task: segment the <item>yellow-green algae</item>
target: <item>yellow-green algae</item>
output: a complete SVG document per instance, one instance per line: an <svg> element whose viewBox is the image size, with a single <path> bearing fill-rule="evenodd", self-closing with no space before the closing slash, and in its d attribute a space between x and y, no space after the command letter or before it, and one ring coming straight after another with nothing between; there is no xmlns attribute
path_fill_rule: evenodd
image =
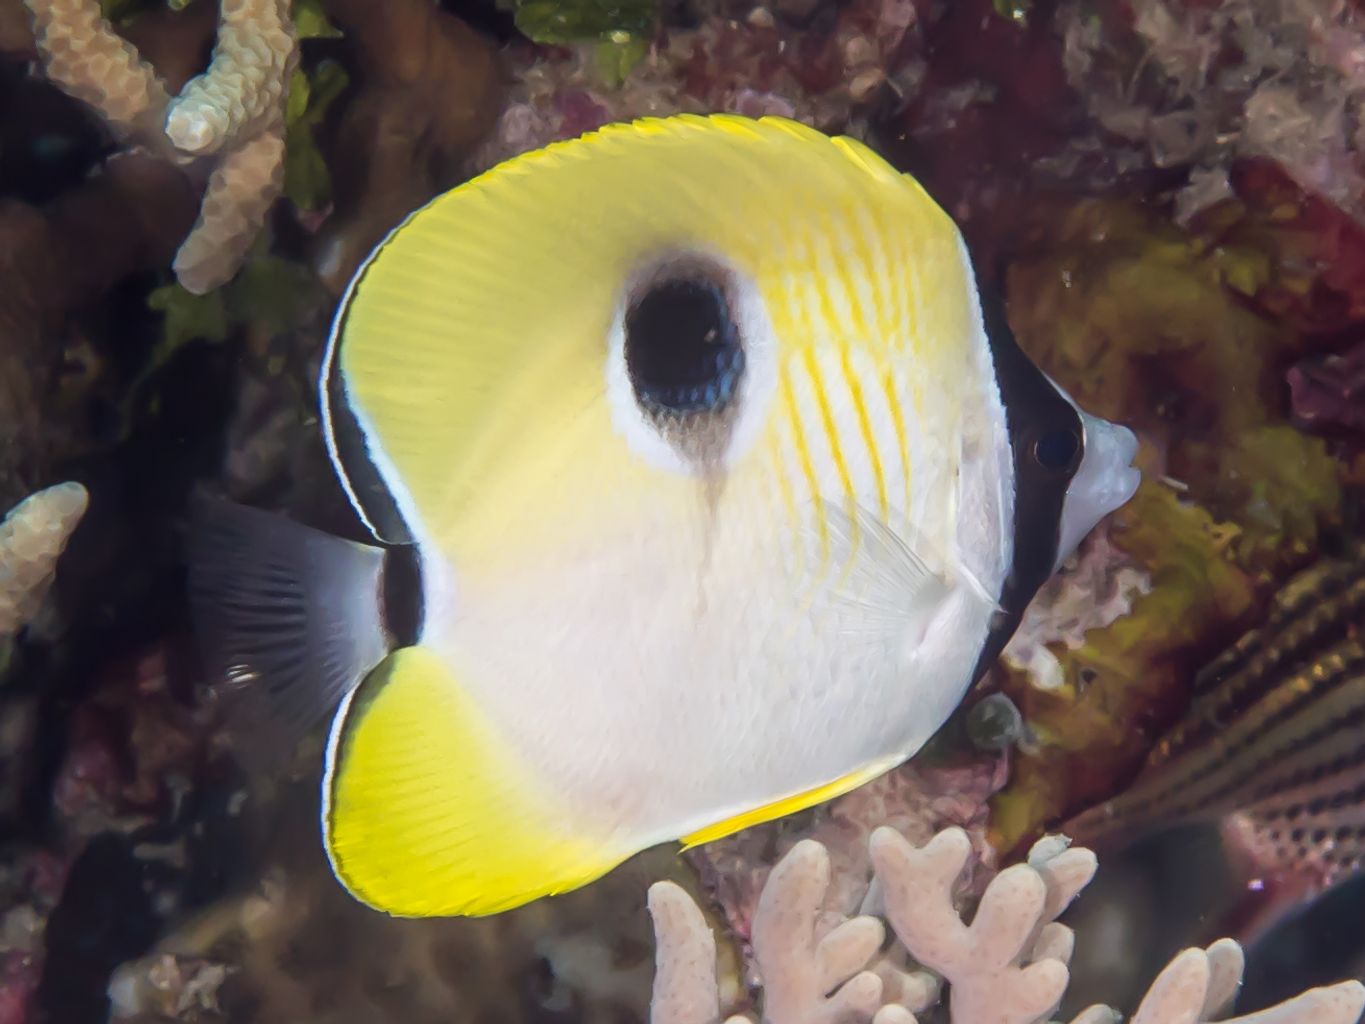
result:
<svg viewBox="0 0 1365 1024"><path fill-rule="evenodd" d="M1213 646L1231 639L1282 577L1313 554L1321 529L1340 515L1343 467L1318 440L1298 431L1287 422L1283 372L1304 347L1296 332L1255 310L1245 299L1276 279L1279 263L1259 237L1236 245L1183 231L1150 208L1115 200L1086 200L1061 210L1031 254L1010 268L1010 319L1025 350L1093 413L1134 426L1145 442L1140 457L1146 478L1134 500L1113 518L1112 543L1152 578L1151 592L1136 599L1130 615L1088 635L1081 649L1054 648L1067 680L1060 689L1043 693L1018 672L1006 672L1005 688L1020 705L1037 742L1018 758L1011 784L994 800L993 839L1005 850L1120 787L1138 766L1157 730L1183 707L1196 663Z"/></svg>

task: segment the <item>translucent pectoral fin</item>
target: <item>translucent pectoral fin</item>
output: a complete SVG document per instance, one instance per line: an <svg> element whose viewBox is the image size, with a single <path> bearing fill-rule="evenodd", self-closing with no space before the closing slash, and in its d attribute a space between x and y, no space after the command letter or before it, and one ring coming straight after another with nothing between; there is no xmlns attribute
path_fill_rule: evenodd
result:
<svg viewBox="0 0 1365 1024"><path fill-rule="evenodd" d="M952 563L922 535L905 527L901 534L887 526L875 513L860 504L850 512L828 502L822 504L822 521L826 524L829 558L824 577L836 607L844 611L840 632L847 638L889 643L911 653L918 647L951 597L963 590L987 606L996 606L995 598L963 565Z"/></svg>
<svg viewBox="0 0 1365 1024"><path fill-rule="evenodd" d="M424 647L394 651L367 679L334 724L325 786L324 831L327 850L338 878L360 901L399 917L485 915L510 909L547 895L573 890L603 875L635 851L591 835L517 757L464 688L443 657Z"/></svg>

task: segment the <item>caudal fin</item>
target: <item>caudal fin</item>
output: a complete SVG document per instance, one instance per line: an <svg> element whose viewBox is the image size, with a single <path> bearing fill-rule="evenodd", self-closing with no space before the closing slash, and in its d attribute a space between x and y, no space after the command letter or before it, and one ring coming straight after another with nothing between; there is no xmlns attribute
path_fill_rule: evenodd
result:
<svg viewBox="0 0 1365 1024"><path fill-rule="evenodd" d="M386 654L390 645L383 625L381 607L385 551L326 534L279 515L216 498L198 497L193 504L188 549L191 611L197 640L211 679L229 698L229 727L239 738L245 760L258 762L290 748L338 704Z"/></svg>

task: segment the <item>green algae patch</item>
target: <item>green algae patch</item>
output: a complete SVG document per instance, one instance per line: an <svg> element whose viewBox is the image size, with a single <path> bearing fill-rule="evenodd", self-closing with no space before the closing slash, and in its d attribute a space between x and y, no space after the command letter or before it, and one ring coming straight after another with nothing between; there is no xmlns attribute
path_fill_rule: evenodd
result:
<svg viewBox="0 0 1365 1024"><path fill-rule="evenodd" d="M512 11L517 29L534 42L545 44L564 44L594 40L621 41L622 36L640 35L651 31L656 22L658 11L656 0L500 0L500 6Z"/></svg>

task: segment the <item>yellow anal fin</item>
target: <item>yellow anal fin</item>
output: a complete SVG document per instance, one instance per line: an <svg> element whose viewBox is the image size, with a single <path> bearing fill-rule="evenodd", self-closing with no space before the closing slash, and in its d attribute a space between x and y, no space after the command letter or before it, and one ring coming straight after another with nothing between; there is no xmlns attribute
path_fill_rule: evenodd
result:
<svg viewBox="0 0 1365 1024"><path fill-rule="evenodd" d="M396 916L479 916L504 911L544 896L575 889L605 874L632 852L589 837L580 823L569 823L546 788L509 749L442 656L422 646L395 650L364 682L333 727L323 824L327 851L338 879L362 902Z"/></svg>
<svg viewBox="0 0 1365 1024"><path fill-rule="evenodd" d="M896 762L881 762L825 784L737 814L682 838L685 850L726 837L751 826L778 819L809 808L851 791L879 776L894 766Z"/></svg>

